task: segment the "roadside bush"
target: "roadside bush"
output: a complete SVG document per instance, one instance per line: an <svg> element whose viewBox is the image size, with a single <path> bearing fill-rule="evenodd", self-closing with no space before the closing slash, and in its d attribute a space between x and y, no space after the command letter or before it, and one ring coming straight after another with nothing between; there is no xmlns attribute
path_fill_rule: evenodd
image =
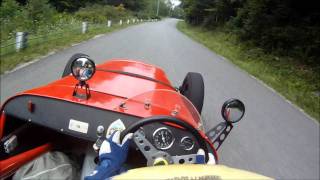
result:
<svg viewBox="0 0 320 180"><path fill-rule="evenodd" d="M14 0L4 0L1 5L0 8L0 18L1 20L8 19L11 17L12 17L16 16L19 11L21 11L21 8L18 3Z"/></svg>
<svg viewBox="0 0 320 180"><path fill-rule="evenodd" d="M310 4L302 2L294 1L290 3L286 1L268 0L252 0L246 2L243 7L238 12L237 16L230 21L229 23L235 31L243 41L251 41L256 45L263 48L267 51L276 54L288 56L294 56L301 60L300 62L309 65L315 65L319 66L320 64L317 59L320 55L320 23L319 25L320 15L318 11Z"/></svg>
<svg viewBox="0 0 320 180"><path fill-rule="evenodd" d="M52 24L53 22L53 15L56 14L55 9L51 7L48 3L48 0L29 0L29 1L26 6L26 9L25 9L28 19L28 29L30 29L34 31L40 26L46 24Z"/></svg>
<svg viewBox="0 0 320 180"><path fill-rule="evenodd" d="M151 15L150 18L153 19L161 20L161 16L153 15Z"/></svg>
<svg viewBox="0 0 320 180"><path fill-rule="evenodd" d="M55 19L53 17L57 14L54 9L49 5L47 0L30 0L25 7L20 5L14 0L4 0L0 6L0 10L1 32L1 40L4 40L14 38L16 31L27 31L31 33L36 33L40 29L49 25L55 23Z"/></svg>
<svg viewBox="0 0 320 180"><path fill-rule="evenodd" d="M320 69L320 19L319 4L315 1L310 1L306 2L297 0L237 0L239 1L231 0L184 0L181 7L183 8L187 22L193 25L204 26L209 29L213 30L221 26L228 33L236 34L243 43L248 43L258 47L269 53L279 56L286 56L293 57L303 66L307 65L309 68Z"/></svg>
<svg viewBox="0 0 320 180"><path fill-rule="evenodd" d="M1 33L1 39L10 39L13 35L14 37L14 32L17 30L23 29L25 25L27 20L26 15L26 11L14 0L4 0L1 5L0 8L0 17L1 29L0 27Z"/></svg>
<svg viewBox="0 0 320 180"><path fill-rule="evenodd" d="M107 5L103 6L95 4L90 6L89 6L81 9L75 13L76 18L80 19L79 20L92 22L97 23L105 23L108 19L117 20L118 20L122 18L128 18L132 15L130 11L126 10L123 6L119 5L118 7L115 7Z"/></svg>
<svg viewBox="0 0 320 180"><path fill-rule="evenodd" d="M149 13L144 11L140 11L140 12L135 13L135 16L139 19L149 19L150 18L150 14Z"/></svg>
<svg viewBox="0 0 320 180"><path fill-rule="evenodd" d="M15 38L15 33L19 31L26 31L33 34L42 33L40 34L46 33L64 28L69 25L76 24L80 24L81 21L87 21L95 23L105 23L109 19L116 20L129 18L133 16L133 13L125 8L123 4L121 4L115 7L106 5L97 4L89 5L86 7L81 9L74 14L65 12L59 13L48 3L48 0L29 0L26 5L23 6L18 4L15 0L4 0L0 7L0 18L1 26L0 30L1 34L1 41L11 40Z"/></svg>

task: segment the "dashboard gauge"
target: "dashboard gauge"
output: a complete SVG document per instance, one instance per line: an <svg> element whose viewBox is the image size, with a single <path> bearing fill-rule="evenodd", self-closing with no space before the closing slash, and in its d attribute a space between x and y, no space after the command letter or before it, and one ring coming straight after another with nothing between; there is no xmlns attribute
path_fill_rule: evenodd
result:
<svg viewBox="0 0 320 180"><path fill-rule="evenodd" d="M185 150L189 150L188 151L192 149L193 149L194 145L194 143L193 139L187 136L186 136L182 138L180 142L180 146Z"/></svg>
<svg viewBox="0 0 320 180"><path fill-rule="evenodd" d="M161 127L154 131L153 136L153 140L156 147L157 148L163 150L169 149L173 144L175 139L174 138L172 133L169 129L165 127Z"/></svg>

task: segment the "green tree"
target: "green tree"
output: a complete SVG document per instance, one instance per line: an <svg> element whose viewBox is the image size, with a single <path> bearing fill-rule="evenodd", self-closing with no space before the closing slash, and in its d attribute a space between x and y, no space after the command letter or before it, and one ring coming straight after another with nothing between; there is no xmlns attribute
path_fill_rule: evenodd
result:
<svg viewBox="0 0 320 180"><path fill-rule="evenodd" d="M147 6L147 4L149 0L123 0L123 2L122 2L125 6L126 8L131 10L134 11L141 11L145 10L145 9Z"/></svg>
<svg viewBox="0 0 320 180"><path fill-rule="evenodd" d="M204 23L204 25L208 26L212 26L218 24L224 23L228 21L231 17L236 15L237 8L244 2L240 0L183 0L181 6L184 10L185 12L185 16L188 21L189 22L196 25L196 24L200 24Z"/></svg>
<svg viewBox="0 0 320 180"><path fill-rule="evenodd" d="M257 45L271 52L275 52L284 55L299 56L303 59L304 63L316 63L316 59L320 56L320 14L316 9L317 5L314 3L310 3L307 5L303 2L294 1L262 0L251 0L246 2L243 8L239 9L237 17L232 20L234 26L242 40L249 40L253 42Z"/></svg>
<svg viewBox="0 0 320 180"><path fill-rule="evenodd" d="M183 0L181 6L183 7L185 14L186 20L190 23L195 25L199 25L203 23L205 19L209 17L208 15L212 12L213 12L214 5L214 1L210 0Z"/></svg>
<svg viewBox="0 0 320 180"><path fill-rule="evenodd" d="M26 6L28 17L29 18L33 21L43 21L50 20L54 11L53 7L52 9L51 7L47 0L29 0L28 4Z"/></svg>
<svg viewBox="0 0 320 180"><path fill-rule="evenodd" d="M1 3L0 10L0 18L1 20L10 19L10 18L15 16L20 13L21 9L21 8L18 3L14 0L5 0Z"/></svg>
<svg viewBox="0 0 320 180"><path fill-rule="evenodd" d="M1 29L0 27L1 35L1 39L9 39L13 37L15 32L18 30L22 30L26 23L27 19L26 11L14 0L4 0L1 5L0 8L0 21Z"/></svg>
<svg viewBox="0 0 320 180"><path fill-rule="evenodd" d="M175 7L172 11L171 17L177 18L181 19L184 18L184 11L180 6L176 6L178 7Z"/></svg>
<svg viewBox="0 0 320 180"><path fill-rule="evenodd" d="M50 4L54 6L58 12L75 12L81 8L95 4L104 5L108 5L106 4L117 6L123 2L120 0L49 0Z"/></svg>
<svg viewBox="0 0 320 180"><path fill-rule="evenodd" d="M320 55L320 8L317 2L313 1L306 2L297 0L210 0L182 0L181 6L185 13L186 22L196 25L203 25L212 28L222 26L226 29L231 30L239 36L241 40L251 42L267 51L282 55L287 55L299 57L303 59L303 63L312 64L320 64L317 59ZM224 26L226 24L229 26Z"/></svg>

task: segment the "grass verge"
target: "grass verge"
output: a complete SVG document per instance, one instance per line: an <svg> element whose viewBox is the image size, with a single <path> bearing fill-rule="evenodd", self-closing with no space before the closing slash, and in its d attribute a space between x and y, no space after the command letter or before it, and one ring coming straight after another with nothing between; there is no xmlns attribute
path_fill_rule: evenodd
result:
<svg viewBox="0 0 320 180"><path fill-rule="evenodd" d="M203 44L213 51L225 57L238 66L259 79L274 89L301 108L307 113L320 122L320 98L319 93L320 81L319 83L320 75L319 70L314 70L298 63L295 59L288 57L278 57L274 55L265 53L262 49L242 43L237 40L236 36L218 29L213 31L205 29L201 27L196 27L189 25L182 21L177 24L178 29L193 39Z"/></svg>
<svg viewBox="0 0 320 180"><path fill-rule="evenodd" d="M33 37L29 37L28 47L20 52L14 52L14 45L8 49L1 49L0 64L0 73L2 74L7 71L11 70L20 64L28 62L34 59L42 56L47 54L52 51L60 50L73 44L81 42L90 39L96 35L101 34L109 33L117 30L122 29L131 25L123 24L122 26L118 25L114 25L109 28L106 25L102 24L100 25L89 25L88 33L84 34L81 33L81 25L74 27L66 29L60 32L44 35L38 36L42 38L37 38L37 36ZM12 52L2 55L4 51L12 51Z"/></svg>

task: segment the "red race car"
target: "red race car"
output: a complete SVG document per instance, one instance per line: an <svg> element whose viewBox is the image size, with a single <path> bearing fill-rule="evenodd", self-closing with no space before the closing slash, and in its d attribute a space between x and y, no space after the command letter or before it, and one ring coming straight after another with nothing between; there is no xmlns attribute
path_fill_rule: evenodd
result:
<svg viewBox="0 0 320 180"><path fill-rule="evenodd" d="M245 108L242 102L236 99L227 100L221 110L224 121L205 134L202 121L200 115L202 108L204 96L204 84L201 74L192 72L188 73L180 87L175 87L170 83L162 68L132 60L110 60L96 66L93 60L85 54L75 54L67 63L61 79L44 86L20 93L8 99L1 107L0 132L1 143L0 148L0 179L12 176L20 167L46 152L57 150L81 155L81 162L85 163L87 154L93 150L98 151L105 134L109 134L116 130L122 131L121 138L131 131L134 135L127 161L131 167L151 166L165 164L191 164L195 162L195 156L198 149L202 148L205 152L214 154L215 161L218 162L217 150L233 128L232 123L239 121L244 116ZM96 157L96 153L91 156Z"/></svg>

